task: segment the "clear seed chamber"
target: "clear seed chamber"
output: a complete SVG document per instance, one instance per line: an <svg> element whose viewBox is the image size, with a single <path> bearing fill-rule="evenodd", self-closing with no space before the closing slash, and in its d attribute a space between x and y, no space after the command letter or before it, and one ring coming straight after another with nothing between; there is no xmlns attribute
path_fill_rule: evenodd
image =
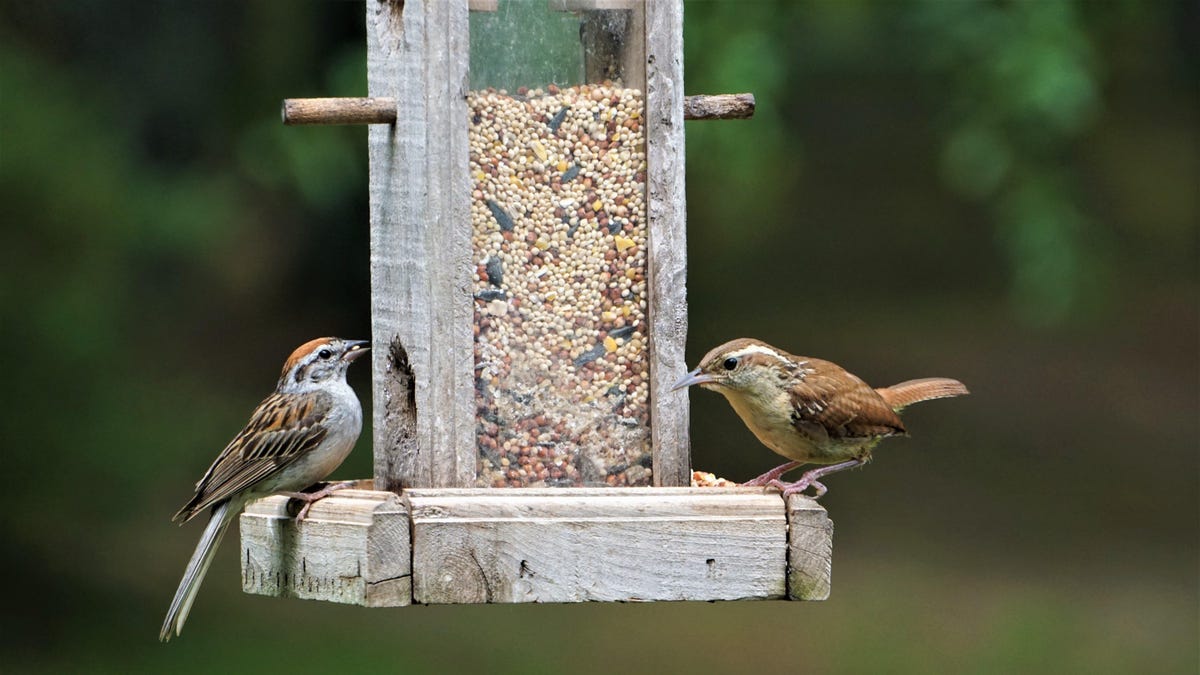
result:
<svg viewBox="0 0 1200 675"><path fill-rule="evenodd" d="M473 257L475 391L478 452L477 486L507 487L650 485L652 464L649 397L646 192L643 18L641 2L562 0L500 0L493 11L471 13L471 90L468 94Z"/></svg>

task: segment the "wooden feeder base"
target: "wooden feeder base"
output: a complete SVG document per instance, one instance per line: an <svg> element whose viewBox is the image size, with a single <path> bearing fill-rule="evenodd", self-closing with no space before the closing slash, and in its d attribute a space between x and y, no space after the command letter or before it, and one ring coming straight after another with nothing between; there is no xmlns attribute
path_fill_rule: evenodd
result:
<svg viewBox="0 0 1200 675"><path fill-rule="evenodd" d="M824 509L812 499L794 494L786 501L759 488L604 488L600 489L411 489L400 494L348 488L314 504L305 522L297 524L289 513L287 497L273 496L250 504L241 517L242 578L244 592L379 607L407 604L778 599L821 600L829 597L833 525Z"/></svg>

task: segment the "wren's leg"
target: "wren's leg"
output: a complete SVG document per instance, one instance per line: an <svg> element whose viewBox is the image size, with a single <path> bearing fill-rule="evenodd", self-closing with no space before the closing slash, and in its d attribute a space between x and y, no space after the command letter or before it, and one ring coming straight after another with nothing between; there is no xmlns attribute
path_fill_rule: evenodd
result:
<svg viewBox="0 0 1200 675"><path fill-rule="evenodd" d="M803 492L810 486L816 488L814 498L818 498L826 493L827 489L818 479L826 475L858 466L865 462L861 459L854 459L845 462L817 468L806 472L798 481L791 483L786 483L777 479L770 481L767 486L778 488L784 497Z"/></svg>
<svg viewBox="0 0 1200 675"><path fill-rule="evenodd" d="M751 487L767 485L773 481L777 481L783 474L801 465L801 462L796 461L792 461L779 466L759 476L739 485L745 487Z"/></svg>
<svg viewBox="0 0 1200 675"><path fill-rule="evenodd" d="M345 481L337 483L330 484L321 489L311 493L299 492L282 492L278 494L305 502L305 504L295 518L296 522L303 522L307 516L309 510L313 503L328 496L336 491L352 487L356 485L356 481Z"/></svg>

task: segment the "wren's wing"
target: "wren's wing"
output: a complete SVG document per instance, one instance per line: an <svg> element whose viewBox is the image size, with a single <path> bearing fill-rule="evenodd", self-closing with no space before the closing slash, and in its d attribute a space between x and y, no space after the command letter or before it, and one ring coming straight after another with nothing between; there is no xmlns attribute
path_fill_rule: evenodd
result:
<svg viewBox="0 0 1200 675"><path fill-rule="evenodd" d="M229 498L273 474L318 446L328 432L320 423L330 408L329 396L318 392L305 394L272 394L261 403L246 426L228 445L198 483L194 497L174 516L173 520L185 522L214 504Z"/></svg>
<svg viewBox="0 0 1200 675"><path fill-rule="evenodd" d="M798 430L819 440L822 435L832 439L867 439L906 433L901 420L877 392L864 382L835 364L817 359L808 359L808 373L805 378L792 386L793 424Z"/></svg>

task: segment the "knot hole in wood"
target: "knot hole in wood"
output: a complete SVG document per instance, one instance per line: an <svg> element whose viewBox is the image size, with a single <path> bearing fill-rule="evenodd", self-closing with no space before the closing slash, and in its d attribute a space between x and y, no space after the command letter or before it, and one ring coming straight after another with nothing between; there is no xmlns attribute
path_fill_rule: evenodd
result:
<svg viewBox="0 0 1200 675"><path fill-rule="evenodd" d="M400 452L376 453L376 463L384 462L386 466L376 466L376 489L397 492L403 487L400 483L398 467L390 465L397 459L407 454L419 452L418 443L417 410L414 372L407 351L399 337L394 337L387 347L383 381L385 417L394 424L387 427L389 431L384 447L397 448Z"/></svg>

